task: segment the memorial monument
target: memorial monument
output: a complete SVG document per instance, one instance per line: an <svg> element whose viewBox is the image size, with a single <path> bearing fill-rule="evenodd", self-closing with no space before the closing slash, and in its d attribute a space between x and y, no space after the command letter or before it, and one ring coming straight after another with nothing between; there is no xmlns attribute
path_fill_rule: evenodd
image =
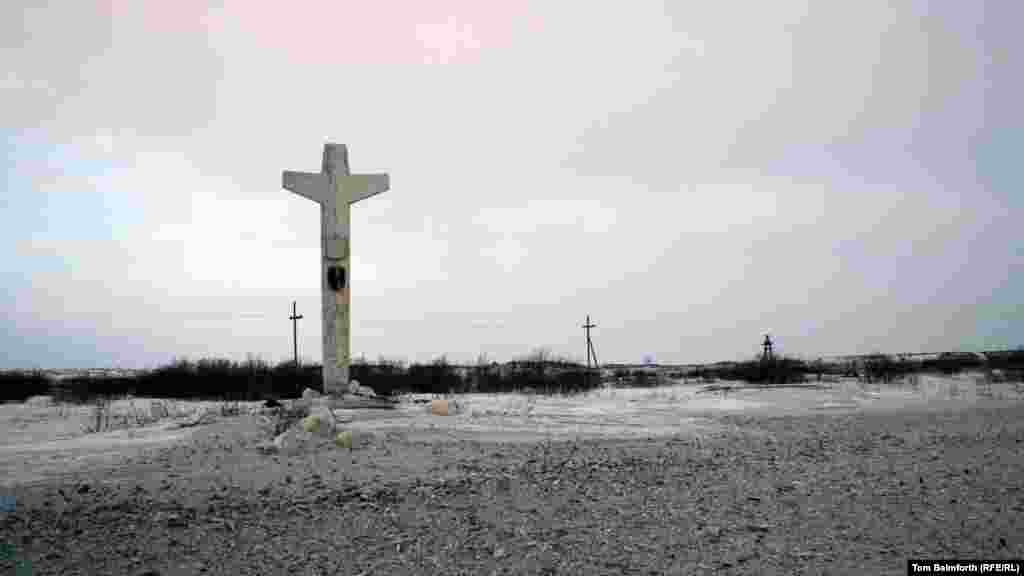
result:
<svg viewBox="0 0 1024 576"><path fill-rule="evenodd" d="M350 205L389 189L389 174L350 174L346 145L327 143L324 148L321 173L283 171L283 188L321 204L321 272L323 347L323 381L325 393L336 397L348 390L350 361L350 289L352 275L350 261Z"/></svg>

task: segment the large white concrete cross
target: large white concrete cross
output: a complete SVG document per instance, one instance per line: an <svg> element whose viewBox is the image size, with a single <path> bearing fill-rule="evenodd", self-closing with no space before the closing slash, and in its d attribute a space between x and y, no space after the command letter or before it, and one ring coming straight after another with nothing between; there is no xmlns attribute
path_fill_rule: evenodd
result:
<svg viewBox="0 0 1024 576"><path fill-rule="evenodd" d="M283 188L319 203L321 207L322 262L321 271L323 346L323 380L325 393L337 396L347 389L349 382L350 354L350 290L351 278L350 255L350 205L389 189L389 174L354 175L349 173L346 145L327 143L324 149L321 173L283 171Z"/></svg>

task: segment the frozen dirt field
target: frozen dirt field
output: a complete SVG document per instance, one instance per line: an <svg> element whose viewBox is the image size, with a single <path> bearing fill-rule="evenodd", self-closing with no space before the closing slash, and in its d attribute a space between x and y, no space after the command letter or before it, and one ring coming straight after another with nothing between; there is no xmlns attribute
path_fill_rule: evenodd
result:
<svg viewBox="0 0 1024 576"><path fill-rule="evenodd" d="M923 376L917 386L865 385L846 380L826 388L707 391L702 383L650 389L608 389L570 398L517 395L465 395L457 416L432 416L418 398L407 398L397 410L354 410L342 415L357 438L352 452L323 443L295 453L266 455L255 448L269 433L257 416L222 418L210 425L172 430L165 421L144 429L83 436L73 419L88 421L89 413L59 417L53 407L0 405L2 493L13 506L0 520L4 548L0 569L30 566L32 574L141 574L152 568L162 574L419 574L430 573L713 574L871 573L903 574L908 556L1020 558L1024 483L1024 410L1018 385L977 386L972 377L944 378Z"/></svg>

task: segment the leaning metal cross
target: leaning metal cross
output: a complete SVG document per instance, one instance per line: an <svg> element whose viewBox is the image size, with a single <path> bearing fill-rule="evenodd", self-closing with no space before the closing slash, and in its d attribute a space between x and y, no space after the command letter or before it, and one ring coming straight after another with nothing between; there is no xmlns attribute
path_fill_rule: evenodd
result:
<svg viewBox="0 0 1024 576"><path fill-rule="evenodd" d="M327 143L324 148L321 173L311 173L284 171L283 176L283 188L320 204L321 210L322 261L321 272L323 344L323 372L324 392L336 396L344 392L349 384L350 352L350 288L351 277L350 254L350 205L389 189L389 174L350 174L346 145Z"/></svg>

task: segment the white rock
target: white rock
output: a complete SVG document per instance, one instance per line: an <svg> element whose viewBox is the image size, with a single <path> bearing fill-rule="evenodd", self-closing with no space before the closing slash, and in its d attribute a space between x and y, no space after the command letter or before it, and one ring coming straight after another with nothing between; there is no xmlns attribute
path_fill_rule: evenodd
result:
<svg viewBox="0 0 1024 576"><path fill-rule="evenodd" d="M218 416L217 412L211 406L203 406L197 413L181 422L180 423L180 427L188 427L212 424L217 420Z"/></svg>
<svg viewBox="0 0 1024 576"><path fill-rule="evenodd" d="M351 431L343 431L338 434L335 439L335 445L340 448L347 448L351 450L353 446L353 436Z"/></svg>
<svg viewBox="0 0 1024 576"><path fill-rule="evenodd" d="M349 393L358 396L377 397L375 392L371 387L361 385L358 380L352 380L349 385L348 388Z"/></svg>
<svg viewBox="0 0 1024 576"><path fill-rule="evenodd" d="M48 395L44 395L42 396L33 396L26 399L25 402L27 405L37 407L45 407L53 405L53 397Z"/></svg>
<svg viewBox="0 0 1024 576"><path fill-rule="evenodd" d="M334 436L336 432L337 423L333 413L329 407L321 404L313 407L309 416L304 419L302 424L305 431L314 434L327 437Z"/></svg>
<svg viewBox="0 0 1024 576"><path fill-rule="evenodd" d="M289 442L289 431L285 431L275 437L272 444L277 451L282 451L286 450L289 446L294 444L293 442Z"/></svg>

